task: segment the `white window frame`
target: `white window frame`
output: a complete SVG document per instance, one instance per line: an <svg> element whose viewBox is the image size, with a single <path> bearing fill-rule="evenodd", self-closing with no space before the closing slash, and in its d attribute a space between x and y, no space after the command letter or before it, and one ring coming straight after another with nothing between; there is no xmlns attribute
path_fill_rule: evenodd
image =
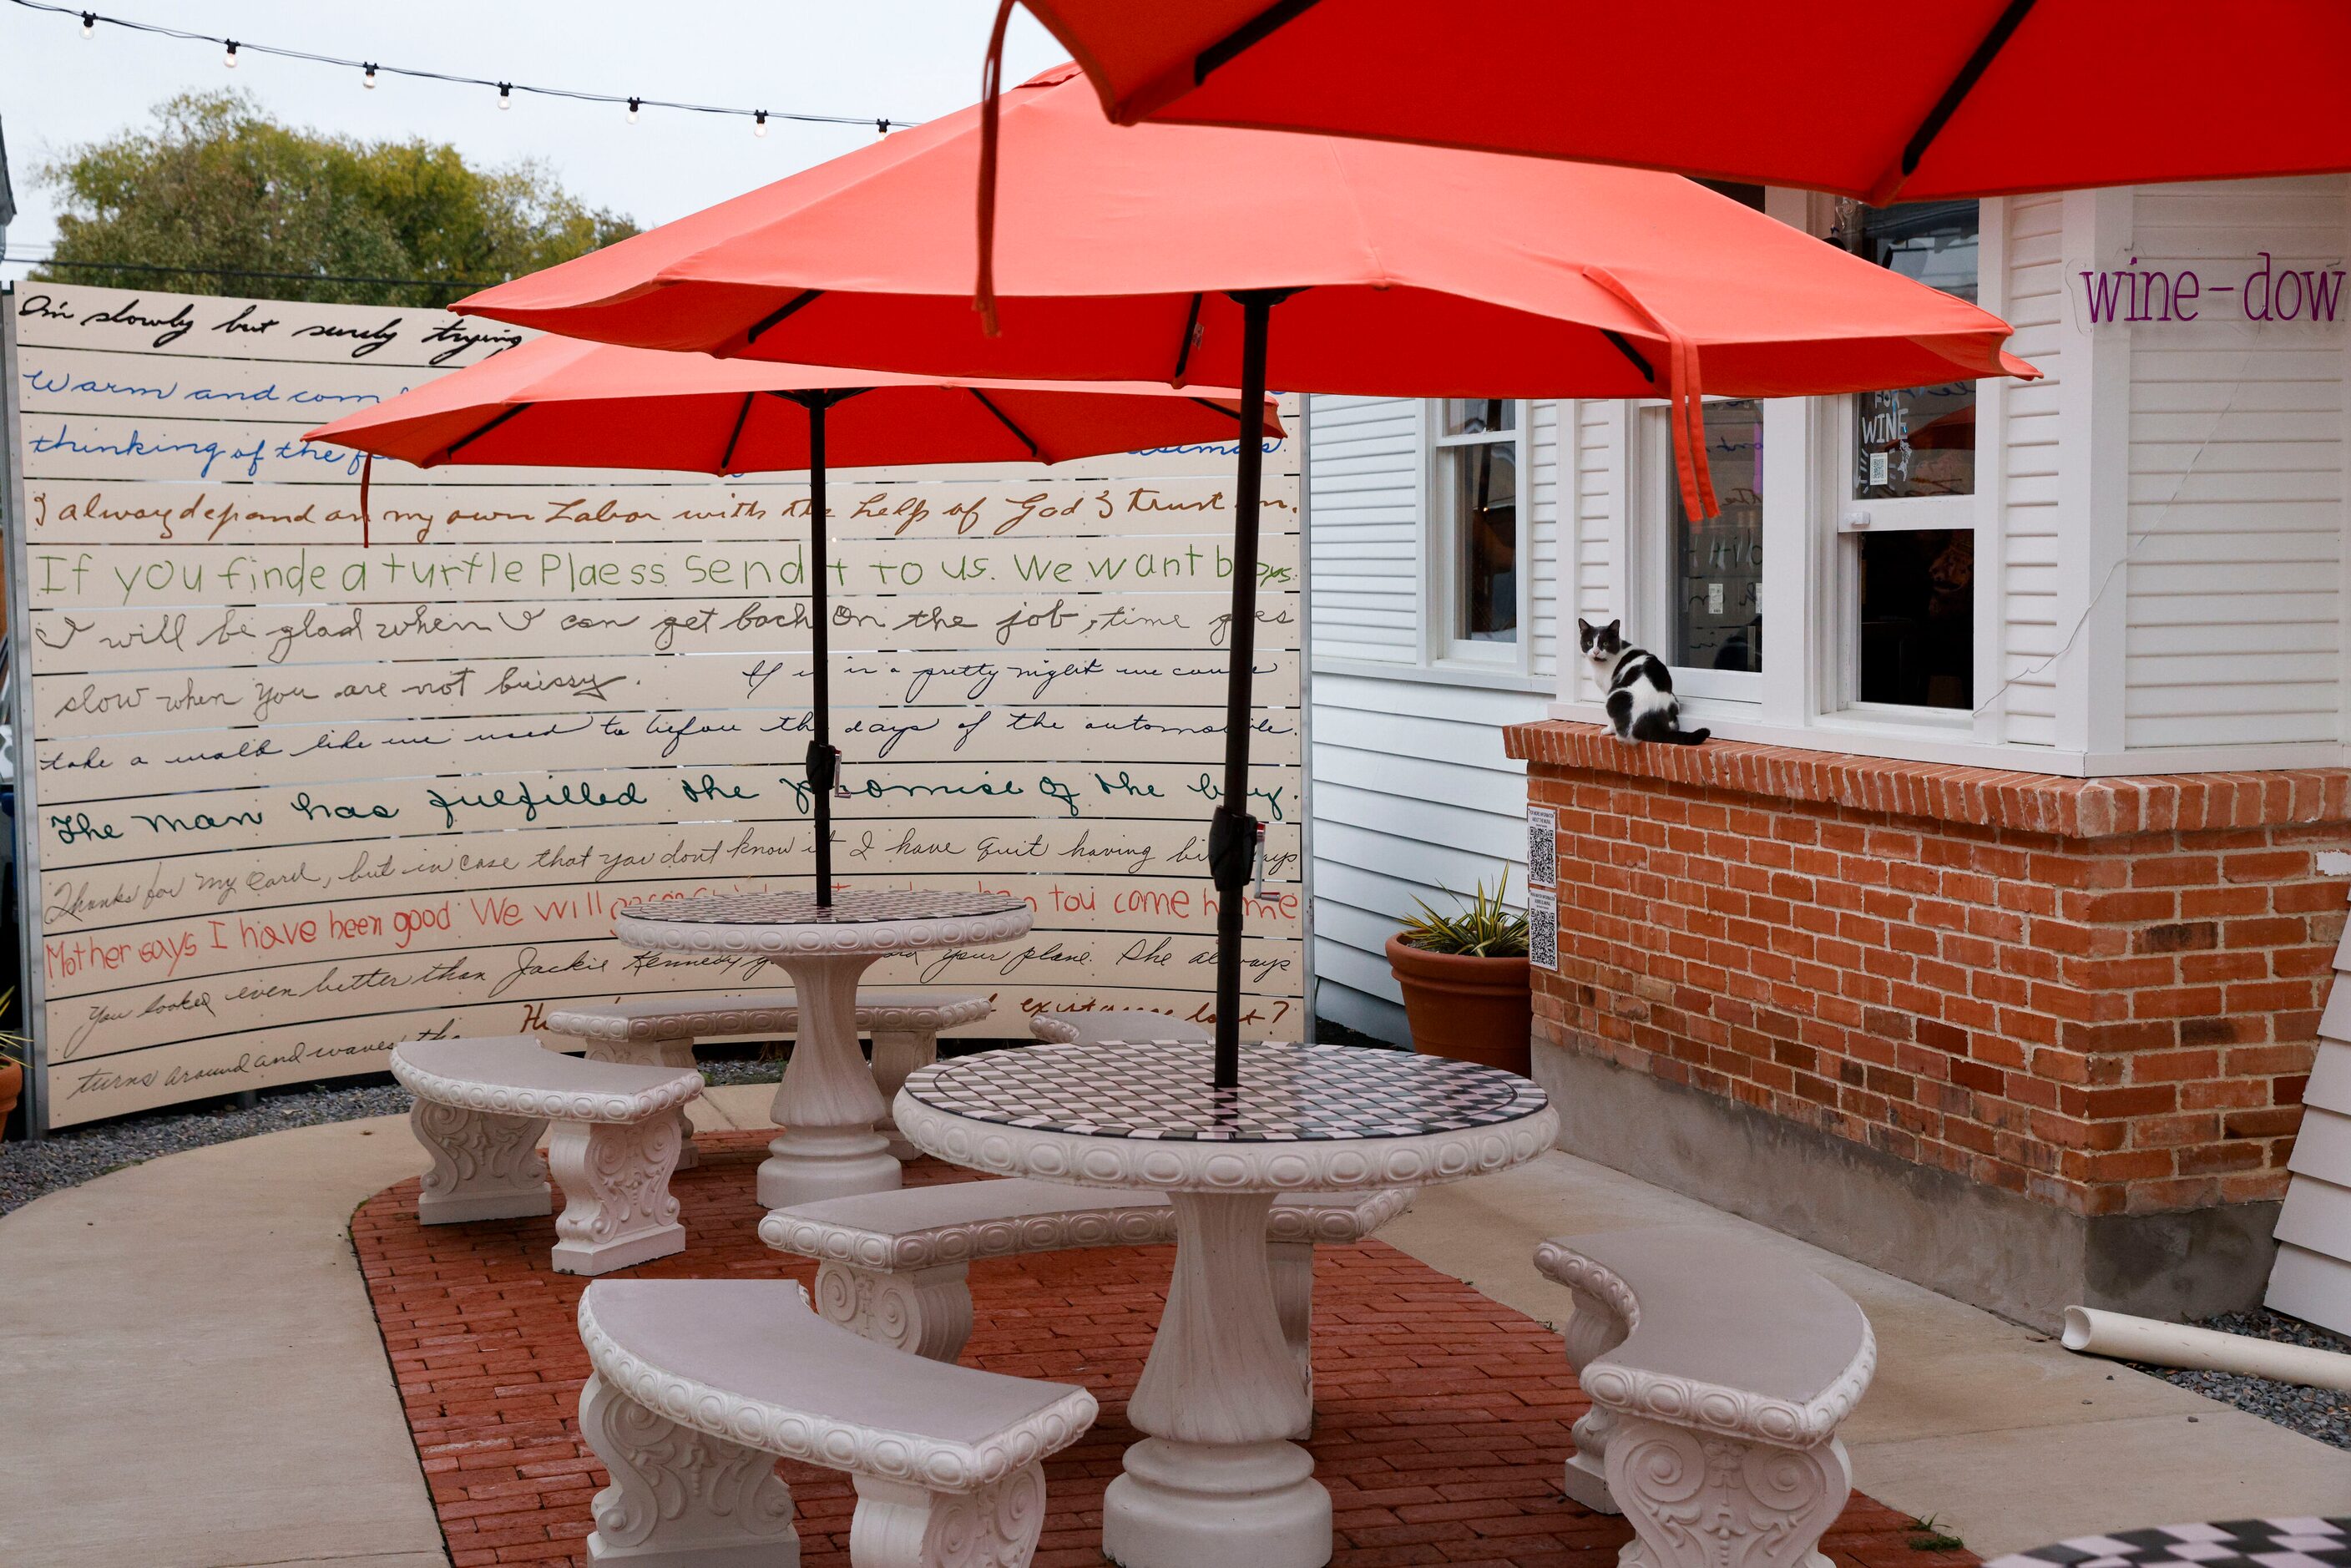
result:
<svg viewBox="0 0 2351 1568"><path fill-rule="evenodd" d="M1422 600L1423 661L1429 669L1525 680L1532 671L1533 531L1531 436L1534 404L1527 400L1513 401L1513 429L1504 436L1476 434L1447 436L1442 434L1441 399L1420 402L1421 511L1426 520ZM1512 444L1515 467L1518 567L1515 572L1516 636L1509 643L1458 637L1460 539L1439 475L1438 452L1447 448L1501 444L1505 438Z"/></svg>
<svg viewBox="0 0 2351 1568"><path fill-rule="evenodd" d="M1987 549L1998 541L1996 464L1999 402L1989 383L1978 382L1974 487L1970 495L1857 500L1851 496L1857 458L1855 396L1818 399L1825 417L1814 456L1823 476L1819 511L1831 549L1825 552L1826 580L1813 632L1823 653L1820 716L1964 736L1978 728L1978 714L1997 681L1998 578L1986 572ZM1936 530L1969 531L1975 536L1976 573L1972 597L1970 707L1957 709L1861 701L1860 538L1868 533ZM2005 261L2004 203L1980 201L1978 243L1978 303L1997 314L2001 308ZM1834 218L1834 198L1816 194L1807 201L1808 226L1817 236L1827 237Z"/></svg>
<svg viewBox="0 0 2351 1568"><path fill-rule="evenodd" d="M1633 593L1634 619L1625 634L1630 640L1655 652L1671 644L1677 608L1673 499L1677 480L1667 405L1660 400L1643 400L1634 403L1629 426L1632 435L1632 492L1636 517ZM1759 705L1764 698L1766 672L1726 671L1668 664L1677 697ZM1768 589L1759 607L1770 625ZM1771 559L1766 508L1765 562ZM1768 486L1776 469L1768 461L1763 467ZM1767 638L1765 666L1770 669L1771 643Z"/></svg>

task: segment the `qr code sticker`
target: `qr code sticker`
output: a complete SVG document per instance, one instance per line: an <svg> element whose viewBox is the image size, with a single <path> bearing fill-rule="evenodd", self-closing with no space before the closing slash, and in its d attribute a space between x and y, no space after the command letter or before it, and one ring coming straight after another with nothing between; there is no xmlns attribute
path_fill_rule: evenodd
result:
<svg viewBox="0 0 2351 1568"><path fill-rule="evenodd" d="M1551 887L1556 885L1556 810L1552 808L1530 807L1527 813L1528 835L1528 880L1531 887Z"/></svg>
<svg viewBox="0 0 2351 1568"><path fill-rule="evenodd" d="M1531 967L1556 973L1559 969L1557 901L1555 894L1545 889L1531 893L1529 915L1529 954Z"/></svg>

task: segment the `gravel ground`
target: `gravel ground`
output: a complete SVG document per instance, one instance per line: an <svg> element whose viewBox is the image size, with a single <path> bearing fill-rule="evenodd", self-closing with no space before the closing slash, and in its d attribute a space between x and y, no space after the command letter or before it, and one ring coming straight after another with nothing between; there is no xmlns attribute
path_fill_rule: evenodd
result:
<svg viewBox="0 0 2351 1568"><path fill-rule="evenodd" d="M410 1095L386 1074L352 1082L266 1092L251 1109L227 1102L192 1111L173 1109L58 1132L38 1142L11 1141L0 1145L0 1215L42 1196L158 1156L282 1129L407 1113ZM780 1061L743 1060L704 1062L705 1079L715 1084L773 1082L780 1076Z"/></svg>
<svg viewBox="0 0 2351 1568"><path fill-rule="evenodd" d="M266 1094L251 1109L227 1103L193 1111L174 1109L55 1133L44 1140L0 1143L0 1215L39 1197L163 1155L287 1128L407 1112L411 1097L386 1075L359 1082Z"/></svg>
<svg viewBox="0 0 2351 1568"><path fill-rule="evenodd" d="M2143 1371L2338 1448L2351 1448L2351 1394L2218 1372L2142 1366ZM2351 1342L2303 1322L2264 1309L2206 1319L2201 1325L2214 1330L2338 1352L2351 1353Z"/></svg>

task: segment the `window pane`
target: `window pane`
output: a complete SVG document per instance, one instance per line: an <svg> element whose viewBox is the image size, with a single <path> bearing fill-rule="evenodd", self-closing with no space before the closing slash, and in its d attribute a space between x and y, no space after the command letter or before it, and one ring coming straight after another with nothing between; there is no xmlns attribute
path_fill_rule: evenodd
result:
<svg viewBox="0 0 2351 1568"><path fill-rule="evenodd" d="M1515 431L1515 400L1497 399L1441 399L1441 434L1447 436Z"/></svg>
<svg viewBox="0 0 2351 1568"><path fill-rule="evenodd" d="M1693 527L1682 505L1678 485L1669 477L1674 546L1677 561L1675 638L1667 663L1678 667L1753 672L1761 668L1761 619L1760 599L1762 545L1761 488L1761 405L1751 400L1707 402L1704 409L1708 459L1721 510L1718 516Z"/></svg>
<svg viewBox="0 0 2351 1568"><path fill-rule="evenodd" d="M1963 381L1927 387L1861 393L1855 398L1856 466L1852 495L1856 500L1973 494L1974 489L1976 383ZM1853 201L1842 203L1836 236L1846 247L1876 264L1971 303L1977 298L1979 206L1974 201L1903 204L1878 210Z"/></svg>
<svg viewBox="0 0 2351 1568"><path fill-rule="evenodd" d="M1860 563L1861 629L1860 694L1861 701L1955 709L1972 707L1974 531L1962 529L1885 532L1857 536Z"/></svg>
<svg viewBox="0 0 2351 1568"><path fill-rule="evenodd" d="M1517 640L1519 514L1516 500L1516 442L1503 441L1440 449L1438 455L1443 493L1453 530L1458 590L1455 636L1468 640L1511 643Z"/></svg>

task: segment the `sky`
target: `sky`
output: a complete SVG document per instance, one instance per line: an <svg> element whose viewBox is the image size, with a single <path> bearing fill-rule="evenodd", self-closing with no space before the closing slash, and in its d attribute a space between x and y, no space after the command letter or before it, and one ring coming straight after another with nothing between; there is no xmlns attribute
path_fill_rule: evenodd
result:
<svg viewBox="0 0 2351 1568"><path fill-rule="evenodd" d="M411 0L361 5L343 0L75 0L102 14L319 53L539 85L735 106L918 121L977 100L992 0ZM538 159L589 205L611 207L650 227L872 142L872 129L772 123L759 139L746 120L646 108L631 126L623 108L518 96L512 110L499 111L495 90L381 77L375 90L363 89L358 70L241 54L237 68L225 68L221 48L101 26L86 40L78 20L0 2L0 116L20 211L8 231L8 255L45 253L56 238L56 205L34 171L78 145L150 122L152 105L183 90L241 87L278 120L371 139L422 137L453 143L477 164ZM1064 52L1024 10L1016 10L1006 52L1006 79L1014 83L1063 58ZM26 266L9 264L0 278L22 278Z"/></svg>

